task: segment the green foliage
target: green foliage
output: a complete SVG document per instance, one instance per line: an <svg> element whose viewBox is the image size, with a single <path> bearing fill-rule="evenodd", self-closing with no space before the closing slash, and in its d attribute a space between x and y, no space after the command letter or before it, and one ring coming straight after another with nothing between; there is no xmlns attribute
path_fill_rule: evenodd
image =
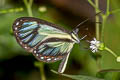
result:
<svg viewBox="0 0 120 80"><path fill-rule="evenodd" d="M96 76L100 78L104 78L106 80L119 80L120 79L119 74L120 76L120 69L105 69L107 70L102 70L97 73Z"/></svg>
<svg viewBox="0 0 120 80"><path fill-rule="evenodd" d="M105 79L101 79L93 77L81 75L72 75L64 74L60 74L53 70L51 70L53 73L64 76L70 78L74 80L103 80Z"/></svg>

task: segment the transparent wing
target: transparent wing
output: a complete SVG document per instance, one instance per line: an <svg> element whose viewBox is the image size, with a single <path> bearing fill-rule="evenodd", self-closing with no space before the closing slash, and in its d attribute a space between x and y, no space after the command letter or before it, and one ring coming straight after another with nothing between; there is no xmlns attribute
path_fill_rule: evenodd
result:
<svg viewBox="0 0 120 80"><path fill-rule="evenodd" d="M37 58L37 59L47 62L52 62L62 59L64 55L68 53L70 50L68 49L71 49L73 45L73 42L71 40L71 35L70 37L69 32L63 29L58 27L55 25L40 19L28 17L23 17L18 19L14 22L13 27L14 34L18 43L25 49L28 51L33 53ZM71 48L69 48L70 46ZM67 45L69 46L66 46Z"/></svg>

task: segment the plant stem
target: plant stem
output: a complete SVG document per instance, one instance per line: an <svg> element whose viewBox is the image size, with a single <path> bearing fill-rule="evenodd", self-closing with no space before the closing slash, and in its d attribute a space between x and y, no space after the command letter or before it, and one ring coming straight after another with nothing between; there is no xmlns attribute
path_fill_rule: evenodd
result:
<svg viewBox="0 0 120 80"><path fill-rule="evenodd" d="M106 47L105 46L105 50L109 52L115 57L117 58L117 55L110 49Z"/></svg>
<svg viewBox="0 0 120 80"><path fill-rule="evenodd" d="M44 70L44 64L42 63L40 63L40 70L41 76L41 80L46 80L45 76L44 73L45 75Z"/></svg>
<svg viewBox="0 0 120 80"><path fill-rule="evenodd" d="M94 8L95 8L97 12L98 10L98 13L102 11L91 1L93 0L88 0L88 1L93 7ZM97 0L96 1L97 3ZM101 12L101 14L102 14L102 13Z"/></svg>
<svg viewBox="0 0 120 80"><path fill-rule="evenodd" d="M112 11L111 10L110 14L114 14L115 13L120 12L120 9L117 9Z"/></svg>
<svg viewBox="0 0 120 80"><path fill-rule="evenodd" d="M21 8L13 8L5 10L0 10L0 14L11 13L15 12L19 12L23 11L23 10L22 6Z"/></svg>
<svg viewBox="0 0 120 80"><path fill-rule="evenodd" d="M100 36L100 28L99 21L100 23L99 16L100 15L96 15L95 18L95 23L96 21L95 27L96 31L95 29L96 33L96 39L99 40ZM95 0L95 7L96 5L95 12L96 14L100 12L98 9L99 9L99 0ZM101 59L102 58L98 57L96 63L98 67L99 72L101 69Z"/></svg>
<svg viewBox="0 0 120 80"><path fill-rule="evenodd" d="M40 62L35 62L35 66L39 68L41 76L41 80L46 80L44 70L44 64Z"/></svg>
<svg viewBox="0 0 120 80"><path fill-rule="evenodd" d="M30 6L32 7L33 0L30 0L29 3Z"/></svg>
<svg viewBox="0 0 120 80"><path fill-rule="evenodd" d="M103 19L102 23L101 36L101 42L104 42L104 33L105 25L107 18L107 16L103 15L102 18Z"/></svg>
<svg viewBox="0 0 120 80"><path fill-rule="evenodd" d="M105 26L107 19L110 14L110 0L107 0L107 2L106 13L103 15L102 16L103 22L102 20L102 24L101 37L101 41L104 42L104 32Z"/></svg>
<svg viewBox="0 0 120 80"><path fill-rule="evenodd" d="M29 0L29 3L27 0L23 0L24 3L27 9L28 15L31 17L33 17L32 10L32 6L33 0Z"/></svg>
<svg viewBox="0 0 120 80"><path fill-rule="evenodd" d="M96 61L96 64L98 68L98 71L102 70L101 69L101 58L98 57Z"/></svg>
<svg viewBox="0 0 120 80"><path fill-rule="evenodd" d="M110 11L109 13L110 9L110 0L107 0L107 6L106 11L106 15L109 15Z"/></svg>
<svg viewBox="0 0 120 80"><path fill-rule="evenodd" d="M97 14L96 17L94 18L96 18L95 22L97 22L96 25L96 39L99 40L100 36L99 38L100 33L99 35L100 31L99 33L100 29L99 20L99 16ZM97 8L95 8L96 15L98 12L99 14L99 9L98 11L99 7L99 0L95 0L95 4Z"/></svg>
<svg viewBox="0 0 120 80"><path fill-rule="evenodd" d="M95 29L96 33L96 39L99 40L100 40L100 23L99 25L100 20L98 15L95 16L95 22L96 22L95 26L96 30ZM95 0L95 3L92 2L92 0L88 0L89 3L94 7L95 11L95 12L97 15L100 11L101 12L99 8L99 0ZM98 57L96 61L97 67L98 65L98 70L102 69L101 68L101 63L100 59L102 59ZM103 15L102 12L101 15Z"/></svg>

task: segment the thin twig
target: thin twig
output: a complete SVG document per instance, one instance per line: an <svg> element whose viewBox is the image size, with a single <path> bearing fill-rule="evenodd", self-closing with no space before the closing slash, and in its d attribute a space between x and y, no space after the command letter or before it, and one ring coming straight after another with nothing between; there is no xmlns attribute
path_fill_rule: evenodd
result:
<svg viewBox="0 0 120 80"><path fill-rule="evenodd" d="M39 68L40 72L40 74L41 80L46 80L45 74L44 71L44 64L40 62L35 62L35 64L34 62L35 66Z"/></svg>
<svg viewBox="0 0 120 80"><path fill-rule="evenodd" d="M118 56L110 49L106 47L105 46L105 50L109 52L115 57L117 58Z"/></svg>
<svg viewBox="0 0 120 80"><path fill-rule="evenodd" d="M28 15L31 17L33 17L32 11L31 7L32 9L32 4L33 0L29 0L29 3L27 0L23 0L24 3L27 9Z"/></svg>
<svg viewBox="0 0 120 80"><path fill-rule="evenodd" d="M98 23L96 23L96 39L99 40L100 36L100 24ZM99 8L99 4L99 0L95 0L96 7L98 8L98 9L96 9L95 8L96 14L100 12L98 10ZM100 15L96 15L96 22L100 22L99 17L99 16Z"/></svg>

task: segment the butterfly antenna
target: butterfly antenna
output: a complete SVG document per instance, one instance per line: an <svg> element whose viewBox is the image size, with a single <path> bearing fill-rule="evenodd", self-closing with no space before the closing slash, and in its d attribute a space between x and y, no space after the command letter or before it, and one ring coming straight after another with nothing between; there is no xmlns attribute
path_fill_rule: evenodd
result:
<svg viewBox="0 0 120 80"><path fill-rule="evenodd" d="M72 31L76 31L76 29L78 33L79 30L79 26L80 26L89 20L93 18L92 16L92 18L88 18L77 25ZM96 16L102 13L103 12L99 12L94 15Z"/></svg>
<svg viewBox="0 0 120 80"><path fill-rule="evenodd" d="M89 18L85 20L80 23L76 26L74 30L76 29L83 24L89 20Z"/></svg>

